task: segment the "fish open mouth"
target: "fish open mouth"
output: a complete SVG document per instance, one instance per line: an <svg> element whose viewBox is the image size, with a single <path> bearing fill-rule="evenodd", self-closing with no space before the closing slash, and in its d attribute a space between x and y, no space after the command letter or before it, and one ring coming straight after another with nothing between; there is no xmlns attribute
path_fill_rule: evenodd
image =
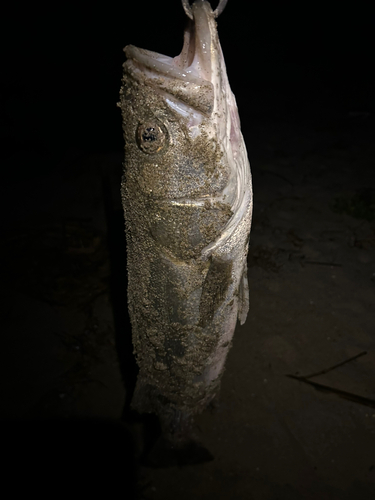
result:
<svg viewBox="0 0 375 500"><path fill-rule="evenodd" d="M172 98L167 101L169 105L182 115L188 114L189 110L184 108L183 103L206 116L211 114L215 105L215 78L217 74L215 70L217 53L214 49L219 47L215 19L209 3L202 0L198 0L192 6L194 20L189 20L184 33L184 43L180 55L173 57L166 56L152 51L138 48L132 45L126 46L124 50L127 58L124 68L136 78L147 78L149 84L167 94Z"/></svg>

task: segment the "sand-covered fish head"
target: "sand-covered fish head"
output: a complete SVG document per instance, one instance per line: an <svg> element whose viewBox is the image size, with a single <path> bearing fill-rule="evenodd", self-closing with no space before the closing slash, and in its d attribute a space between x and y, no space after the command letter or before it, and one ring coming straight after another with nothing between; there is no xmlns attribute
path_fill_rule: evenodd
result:
<svg viewBox="0 0 375 500"><path fill-rule="evenodd" d="M206 200L220 201L232 207L238 203L238 162L242 139L236 103L229 85L213 12L209 2L198 0L192 6L193 20L189 21L185 31L182 52L176 57L170 57L129 45L124 49L127 57L124 67L124 78L121 93L121 106L123 113L127 160L138 179L141 189L156 199L186 200L192 203L202 203Z"/></svg>

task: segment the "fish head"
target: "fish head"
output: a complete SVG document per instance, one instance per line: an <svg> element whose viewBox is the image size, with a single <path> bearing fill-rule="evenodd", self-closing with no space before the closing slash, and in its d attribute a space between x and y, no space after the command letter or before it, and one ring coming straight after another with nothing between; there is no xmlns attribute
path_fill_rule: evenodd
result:
<svg viewBox="0 0 375 500"><path fill-rule="evenodd" d="M193 19L188 21L185 31L182 51L177 57L170 57L130 45L124 48L128 60L124 64L123 84L120 92L125 144L125 180L133 193L137 190L157 204L177 205L191 208L198 207L220 207L223 214L219 227L212 237L216 240L221 229L229 225L234 213L239 209L247 184L249 168L246 151L240 129L240 123L235 98L230 88L213 12L209 3L204 0L196 0L191 6Z"/></svg>

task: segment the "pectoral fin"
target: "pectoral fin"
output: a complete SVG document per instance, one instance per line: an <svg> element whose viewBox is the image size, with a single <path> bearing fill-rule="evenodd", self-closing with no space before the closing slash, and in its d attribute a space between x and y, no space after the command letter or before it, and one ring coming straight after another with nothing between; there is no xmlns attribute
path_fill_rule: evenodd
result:
<svg viewBox="0 0 375 500"><path fill-rule="evenodd" d="M229 288L232 282L231 274L233 265L232 261L228 261L212 258L210 266L205 280L203 286L200 307L200 317L199 326L206 327L212 320L216 312L225 301L227 297Z"/></svg>

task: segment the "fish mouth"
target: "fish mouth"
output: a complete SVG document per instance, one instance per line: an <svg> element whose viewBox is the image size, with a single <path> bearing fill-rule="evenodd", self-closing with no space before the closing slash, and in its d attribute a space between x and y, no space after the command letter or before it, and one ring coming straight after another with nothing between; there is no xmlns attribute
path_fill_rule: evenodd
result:
<svg viewBox="0 0 375 500"><path fill-rule="evenodd" d="M128 59L124 64L125 69L136 79L144 81L160 91L169 95L168 104L182 115L187 114L188 110L184 108L184 104L208 117L214 111L215 91L215 80L217 61L218 36L213 12L209 3L203 0L196 0L192 7L193 19L188 21L184 34L184 41L181 53L175 57L171 57L130 45L123 48Z"/></svg>

